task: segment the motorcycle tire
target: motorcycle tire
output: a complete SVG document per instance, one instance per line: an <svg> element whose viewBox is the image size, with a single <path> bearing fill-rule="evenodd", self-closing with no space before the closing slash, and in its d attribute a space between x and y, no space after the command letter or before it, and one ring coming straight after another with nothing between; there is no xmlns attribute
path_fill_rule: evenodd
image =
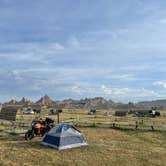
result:
<svg viewBox="0 0 166 166"><path fill-rule="evenodd" d="M28 130L25 134L25 140L31 140L34 136L34 132L32 130Z"/></svg>

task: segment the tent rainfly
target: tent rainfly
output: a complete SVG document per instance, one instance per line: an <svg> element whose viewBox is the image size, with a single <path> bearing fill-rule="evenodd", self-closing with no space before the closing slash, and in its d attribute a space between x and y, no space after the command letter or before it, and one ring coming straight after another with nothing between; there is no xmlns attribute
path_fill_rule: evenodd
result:
<svg viewBox="0 0 166 166"><path fill-rule="evenodd" d="M59 150L71 148L77 147L84 146L88 145L85 140L85 139L79 130L72 125L71 125L64 123L59 123L48 132L45 136L42 142L40 143L43 145L49 146L55 148Z"/></svg>

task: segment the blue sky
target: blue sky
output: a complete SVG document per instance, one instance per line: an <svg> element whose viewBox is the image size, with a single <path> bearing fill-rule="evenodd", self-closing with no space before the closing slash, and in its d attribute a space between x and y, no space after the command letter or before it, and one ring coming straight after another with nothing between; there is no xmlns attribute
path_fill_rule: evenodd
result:
<svg viewBox="0 0 166 166"><path fill-rule="evenodd" d="M78 99L88 97L100 96L117 101L125 102L132 101L150 100L166 98L166 65L165 67L166 58L166 0L91 0L30 0L26 1L20 0L0 0L0 101L6 101L12 98L19 99L23 96L36 100L42 95L47 94L54 99L60 99L71 98Z"/></svg>

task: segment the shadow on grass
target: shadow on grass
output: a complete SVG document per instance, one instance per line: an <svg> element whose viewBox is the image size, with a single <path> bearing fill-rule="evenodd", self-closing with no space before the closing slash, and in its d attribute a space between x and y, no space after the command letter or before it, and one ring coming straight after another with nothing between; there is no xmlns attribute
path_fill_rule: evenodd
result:
<svg viewBox="0 0 166 166"><path fill-rule="evenodd" d="M13 140L15 141L8 140L11 142L4 143L9 147L20 149L18 148L22 149L26 149L24 148L29 149L35 149L33 148L38 149L45 149L45 147L41 145L40 146L40 141L35 141L37 140L33 141L27 141L23 139L22 140L18 139L20 140Z"/></svg>
<svg viewBox="0 0 166 166"><path fill-rule="evenodd" d="M81 151L83 150L88 151L90 147L88 146L90 145L86 146L78 147L74 148L61 150L56 150L58 149L49 146L45 146L40 144L41 141L37 140L33 141L17 141L16 143L16 141L8 143L6 143L6 146L18 149L23 150L25 149L29 151L29 150L31 151L36 150L48 152L53 150L54 151L58 151L56 152L62 153L71 152L75 150L80 150L81 147Z"/></svg>
<svg viewBox="0 0 166 166"><path fill-rule="evenodd" d="M0 140L9 141L15 141L24 140L24 136L17 135L13 134L10 134L6 135L2 135L0 136Z"/></svg>

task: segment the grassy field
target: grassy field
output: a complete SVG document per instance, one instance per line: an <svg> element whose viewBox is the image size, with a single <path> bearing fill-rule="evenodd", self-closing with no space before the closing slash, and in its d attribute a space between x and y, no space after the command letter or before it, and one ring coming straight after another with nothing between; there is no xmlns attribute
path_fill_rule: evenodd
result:
<svg viewBox="0 0 166 166"><path fill-rule="evenodd" d="M85 136L89 145L90 146L61 151L58 151L54 149L46 147L40 145L41 137L37 137L31 141L25 141L22 134L11 134L4 132L6 127L3 123L0 126L0 165L5 166L21 166L46 165L69 166L85 166L89 165L96 166L140 166L162 166L166 165L166 131L154 131L132 130L117 130L109 128L87 127L79 127L79 128ZM133 117L127 117L119 118L112 116L107 117L103 116L103 112L98 112L96 116L88 115L87 114L86 110L81 111L78 110L77 115L74 111L69 113L66 109L66 111L60 115L62 121L68 120L79 121L79 123L87 122L88 123L104 123L108 124L113 122L125 124L129 123L130 124L135 123L135 120L140 120ZM159 117L161 118L145 119L144 120L145 125L149 125L152 123L156 125L166 125L166 117ZM23 116L18 114L17 120L22 120L29 121L34 118L34 116L28 115ZM51 117L56 120L56 115Z"/></svg>
<svg viewBox="0 0 166 166"><path fill-rule="evenodd" d="M166 111L162 111L162 116L154 118L142 117L134 117L131 115L126 116L124 117L120 117L114 116L114 110L97 110L97 113L94 115L88 115L89 110L83 110L79 109L75 110L71 110L65 109L60 115L60 122L66 122L71 123L79 127L92 126L100 126L104 125L109 127L110 125L115 124L115 126L125 128L135 129L136 123L137 121L138 125L138 129L142 129L151 130L151 126L153 126L155 130L163 131L164 129L166 132ZM42 118L49 117L55 120L56 123L57 121L57 115L48 115L48 111L46 110L39 115L23 115L21 114L17 115L17 121L23 121L27 123L28 125L35 117L38 118ZM104 116L104 113L108 112L110 116Z"/></svg>

